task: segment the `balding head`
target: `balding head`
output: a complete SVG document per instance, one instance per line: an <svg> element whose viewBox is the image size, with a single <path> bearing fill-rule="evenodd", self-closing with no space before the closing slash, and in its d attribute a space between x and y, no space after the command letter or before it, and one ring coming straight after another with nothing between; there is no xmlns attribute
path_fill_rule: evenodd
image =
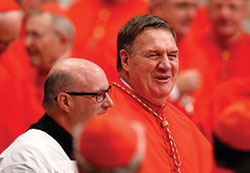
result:
<svg viewBox="0 0 250 173"><path fill-rule="evenodd" d="M100 67L93 63L89 61L81 59L75 58L67 58L69 59L62 60L55 64L55 65L51 70L45 83L45 91L43 105L46 111L52 116L56 118L58 114L62 114L69 115L72 124L76 124L83 120L87 119L92 116L106 112L107 108L113 105L112 101L109 96L106 92L109 87L108 81L104 72ZM104 99L100 102L97 101L97 97L95 94L89 95L83 95L80 93L100 93L104 93Z"/></svg>
<svg viewBox="0 0 250 173"><path fill-rule="evenodd" d="M0 50L0 54L2 54L8 47L14 39L18 38L20 30L22 18L22 14L18 11L10 11L8 12L0 13Z"/></svg>

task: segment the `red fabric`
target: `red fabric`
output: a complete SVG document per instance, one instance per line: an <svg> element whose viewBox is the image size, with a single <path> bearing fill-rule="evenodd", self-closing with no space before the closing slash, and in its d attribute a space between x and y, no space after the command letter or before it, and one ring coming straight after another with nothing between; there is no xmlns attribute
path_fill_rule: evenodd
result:
<svg viewBox="0 0 250 173"><path fill-rule="evenodd" d="M192 35L194 36L210 27L211 25L210 19L209 18L209 14L208 14L206 6L202 5L201 5L199 6L198 6L196 14L192 22L190 33L188 33L188 35Z"/></svg>
<svg viewBox="0 0 250 173"><path fill-rule="evenodd" d="M186 69L193 68L198 69L201 75L202 84L199 90L191 95L195 102L195 114L193 120L198 124L202 123L198 121L204 121L203 125L207 120L203 116L204 109L208 109L204 106L206 103L208 98L215 90L218 85L224 81L237 77L250 77L250 71L249 67L250 61L250 54L249 50L250 46L250 36L242 31L237 39L227 47L222 47L218 41L213 33L211 28L208 29L199 34L194 37L187 37L183 40L179 46L180 52L180 65L181 71ZM202 129L203 131L207 131L206 129Z"/></svg>
<svg viewBox="0 0 250 173"><path fill-rule="evenodd" d="M212 129L214 125L214 123L218 121L219 118L222 113L226 108L228 106L234 102L237 101L245 100L249 100L250 92L250 78L235 78L230 80L219 85L218 87L213 94L209 97L207 101L201 108L200 116L195 117L195 122L196 122L198 126L209 140L212 141Z"/></svg>
<svg viewBox="0 0 250 173"><path fill-rule="evenodd" d="M75 45L74 50L73 56L87 59L92 61L100 66L105 72L110 82L118 76L116 68L117 53L116 48L117 36L119 31L124 24L130 19L136 15L142 14L147 12L147 4L141 0L128 0L114 5L106 3L102 0L80 0L73 4L69 9L69 14L76 28L75 40L74 45Z"/></svg>
<svg viewBox="0 0 250 173"><path fill-rule="evenodd" d="M38 120L39 117L44 113L41 102L39 103L36 98L35 90L29 75L30 69L22 40L16 40L5 53L1 56L1 60L0 64L5 70L5 74L1 72L1 97L0 108L1 112L0 141L1 142L0 149L1 153L8 145L12 143L15 138L21 134L26 131L30 124Z"/></svg>
<svg viewBox="0 0 250 173"><path fill-rule="evenodd" d="M219 137L222 142L238 150L245 151L250 151L250 96L247 100L243 101L237 101L227 107L226 108L219 117L217 122L215 122L215 126L213 129L214 133Z"/></svg>
<svg viewBox="0 0 250 173"><path fill-rule="evenodd" d="M59 16L65 18L69 18L69 16L66 9L64 7L57 3L43 3L40 7L41 10L44 11L45 11L54 15Z"/></svg>
<svg viewBox="0 0 250 173"><path fill-rule="evenodd" d="M103 116L96 117L84 125L84 128L80 138L80 151L82 156L88 163L97 167L111 169L111 168L124 167L128 165L133 159L137 150L138 138L135 129L133 129L131 124L125 118L121 119L121 118L117 116L113 116L101 115ZM122 124L123 128L120 128Z"/></svg>
<svg viewBox="0 0 250 173"><path fill-rule="evenodd" d="M12 10L16 10L20 9L19 5L17 4L16 0L1 0L0 3L0 12L10 11Z"/></svg>
<svg viewBox="0 0 250 173"><path fill-rule="evenodd" d="M181 38L183 39L178 39L178 42L177 42L180 54L179 55L180 69L180 73L182 72L189 67L194 68L194 67L198 67L202 72L206 73L207 67L205 70L204 68L208 64L202 60L201 60L197 57L201 57L206 56L204 52L200 50L199 45L200 44L196 45L194 40L200 37L201 39L204 31L211 27L211 23L208 14L206 6L202 5L199 5L195 16L192 22L191 28L188 34ZM170 100L171 104L172 103L180 110L189 118L193 117L195 112L189 111L191 112L186 111L190 108L185 108L186 101L181 100L181 98L177 99L179 100L173 101ZM194 97L188 97L192 101L190 102L195 102L196 98ZM192 64L186 64L187 62L191 61ZM207 77L211 79L210 83L212 81L212 77L209 76ZM206 84L206 81L202 82Z"/></svg>
<svg viewBox="0 0 250 173"><path fill-rule="evenodd" d="M161 128L159 123L155 117L150 113L145 110L139 103L120 89L114 86L112 88L111 97L114 103L114 107L110 108L108 111L109 113L114 114L118 112L122 115L128 117L129 119L141 122L144 126L146 130L147 146L145 158L140 172L171 172L171 168L174 164L172 159L169 154L170 150L169 142L166 141L166 132ZM201 173L211 172L212 168L212 148L210 144L189 119L169 103L166 103L166 118L170 125L170 129L178 150L182 164L181 168L182 172L193 173ZM129 90L129 89L120 82L121 85ZM130 90L130 92L134 92Z"/></svg>

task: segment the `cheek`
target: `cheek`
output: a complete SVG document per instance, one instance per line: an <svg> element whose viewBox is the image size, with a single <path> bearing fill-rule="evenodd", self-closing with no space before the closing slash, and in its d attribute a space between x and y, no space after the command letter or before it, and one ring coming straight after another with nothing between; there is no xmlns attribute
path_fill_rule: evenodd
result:
<svg viewBox="0 0 250 173"><path fill-rule="evenodd" d="M174 72L177 73L179 72L179 60L176 61L172 63L172 67Z"/></svg>

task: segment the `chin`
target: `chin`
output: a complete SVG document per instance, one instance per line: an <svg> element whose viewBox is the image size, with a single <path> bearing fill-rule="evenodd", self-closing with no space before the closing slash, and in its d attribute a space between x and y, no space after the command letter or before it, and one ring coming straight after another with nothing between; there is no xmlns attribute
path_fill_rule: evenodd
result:
<svg viewBox="0 0 250 173"><path fill-rule="evenodd" d="M230 37L234 35L235 34L235 30L231 28L227 27L221 27L217 29L217 33L222 37Z"/></svg>
<svg viewBox="0 0 250 173"><path fill-rule="evenodd" d="M170 93L170 91L162 91L160 92L154 92L152 95L153 98L160 99L165 99L167 96L168 98L168 96Z"/></svg>

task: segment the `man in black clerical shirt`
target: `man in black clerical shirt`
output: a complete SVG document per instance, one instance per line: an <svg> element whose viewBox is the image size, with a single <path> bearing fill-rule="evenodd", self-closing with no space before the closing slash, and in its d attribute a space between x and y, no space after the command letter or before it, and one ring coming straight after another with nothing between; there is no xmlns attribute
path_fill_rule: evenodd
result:
<svg viewBox="0 0 250 173"><path fill-rule="evenodd" d="M75 125L84 121L96 115L106 112L107 108L111 107L113 103L108 93L111 88L103 70L95 64L86 60L74 58L69 58L59 62L52 68L44 85L44 95L43 106L46 111L45 115L36 123L30 126L29 130L15 140L0 156L0 172L77 172L76 162L72 160L72 132Z"/></svg>

